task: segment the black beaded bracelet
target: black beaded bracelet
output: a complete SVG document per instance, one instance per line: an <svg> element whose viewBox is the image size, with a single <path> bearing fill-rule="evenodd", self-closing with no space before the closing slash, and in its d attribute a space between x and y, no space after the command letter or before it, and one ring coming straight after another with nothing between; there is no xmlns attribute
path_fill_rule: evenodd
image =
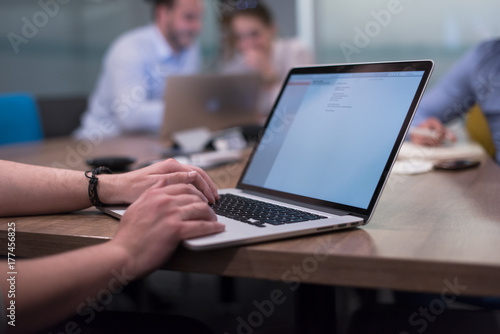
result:
<svg viewBox="0 0 500 334"><path fill-rule="evenodd" d="M96 176L100 174L112 174L112 172L109 168L100 166L102 167L100 167L96 168L91 171L87 171L85 172L85 176L89 179L89 183L88 192L89 198L93 206L100 207L105 206L100 200L98 196L97 187L98 183L98 179ZM91 173L91 176L89 176L89 173Z"/></svg>

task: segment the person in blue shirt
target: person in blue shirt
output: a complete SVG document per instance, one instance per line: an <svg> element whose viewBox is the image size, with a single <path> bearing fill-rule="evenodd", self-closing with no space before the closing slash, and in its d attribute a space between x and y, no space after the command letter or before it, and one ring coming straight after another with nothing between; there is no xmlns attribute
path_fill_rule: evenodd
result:
<svg viewBox="0 0 500 334"><path fill-rule="evenodd" d="M418 144L434 146L439 144L446 138L454 139L455 136L446 129L443 124L457 117L464 115L475 104L479 105L489 125L496 151L496 161L500 164L500 38L482 43L467 53L423 98L413 122L416 127L429 129L437 134L436 138L430 138L415 134L411 135L411 141Z"/></svg>
<svg viewBox="0 0 500 334"><path fill-rule="evenodd" d="M185 75L197 73L201 66L201 57L197 38L202 29L204 8L203 0L155 0L154 23L125 33L112 44L104 58L101 73L95 89L89 100L88 110L82 116L81 125L74 133L74 137L81 140L117 136L125 133L138 132L158 132L162 123L164 104L163 98L165 91L167 77L173 75Z"/></svg>

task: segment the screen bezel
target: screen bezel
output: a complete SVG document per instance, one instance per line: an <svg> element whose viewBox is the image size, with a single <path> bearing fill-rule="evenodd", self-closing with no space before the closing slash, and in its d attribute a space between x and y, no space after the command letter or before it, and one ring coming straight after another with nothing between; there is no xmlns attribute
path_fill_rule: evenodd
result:
<svg viewBox="0 0 500 334"><path fill-rule="evenodd" d="M404 140L421 98L429 80L434 64L432 60L421 60L417 61L410 61L370 63L345 64L295 68L290 70L271 111L238 182L237 188L245 191L258 192L258 193L290 201L303 203L312 206L344 211L363 218L367 222L371 215L377 203L384 186L386 182L395 159ZM406 113L406 116L392 149L368 206L366 209L328 201L302 196L243 183L245 175L267 129L290 79L292 75L309 74L335 74L377 72L404 72L407 71L424 71L424 74L418 87L411 104Z"/></svg>

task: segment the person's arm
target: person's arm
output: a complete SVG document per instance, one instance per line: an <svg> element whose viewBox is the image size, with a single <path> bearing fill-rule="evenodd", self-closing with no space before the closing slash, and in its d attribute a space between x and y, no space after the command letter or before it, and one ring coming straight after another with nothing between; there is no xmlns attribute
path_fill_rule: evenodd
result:
<svg viewBox="0 0 500 334"><path fill-rule="evenodd" d="M251 69L257 72L260 76L263 81L265 85L271 85L275 83L278 79L279 75L273 63L272 54L269 54L259 49L256 48L247 50L243 55L245 64Z"/></svg>
<svg viewBox="0 0 500 334"><path fill-rule="evenodd" d="M30 333L44 328L77 314L85 321L92 321L92 312L85 311L86 306L93 308L96 313L103 308L98 298L119 293L125 285L135 279L147 274L162 264L172 255L180 241L191 238L223 231L225 226L216 222L216 216L206 203L205 196L192 185L180 184L167 186L166 180L150 188L133 203L122 218L113 240L106 243L40 259L24 260L17 262L16 293L15 299L16 311L16 326L7 328L14 333ZM7 279L5 275L9 271L4 261L0 267L3 276L0 283L3 293L5 305L9 305Z"/></svg>
<svg viewBox="0 0 500 334"><path fill-rule="evenodd" d="M434 137L415 134L410 134L411 141L418 144L429 145L437 145L443 142L447 138L452 140L456 139L455 135L448 131L443 124L467 112L476 102L476 97L471 83L475 68L480 56L476 48L469 52L430 90L425 94L419 106L416 114L412 123L412 128L419 128L431 131L434 135Z"/></svg>
<svg viewBox="0 0 500 334"><path fill-rule="evenodd" d="M435 117L428 117L425 121L421 122L418 126L414 127L410 130L410 138L412 142L419 145L430 146L437 146L441 144L446 140L450 140L451 142L455 142L457 138L455 134L446 127L440 120Z"/></svg>
<svg viewBox="0 0 500 334"><path fill-rule="evenodd" d="M28 165L0 160L0 216L11 216L45 214L76 211L86 208L91 205L88 195L89 180L82 171L75 171ZM172 159L170 159L145 168L124 174L98 175L98 183L97 190L100 200L105 204L130 204L135 200L147 189L159 181L164 181L168 184L192 184L203 193L207 201L213 203L218 199L217 190L215 185L204 171L199 168L188 165L183 165Z"/></svg>
<svg viewBox="0 0 500 334"><path fill-rule="evenodd" d="M153 66L148 59L147 51L136 47L135 42L124 39L113 45L104 61L103 69L107 74L109 86L105 88L108 92L111 103L108 107L113 113L121 131L131 132L144 131L159 131L164 110L164 103L161 96L151 96L155 91L163 88L168 73L157 64Z"/></svg>

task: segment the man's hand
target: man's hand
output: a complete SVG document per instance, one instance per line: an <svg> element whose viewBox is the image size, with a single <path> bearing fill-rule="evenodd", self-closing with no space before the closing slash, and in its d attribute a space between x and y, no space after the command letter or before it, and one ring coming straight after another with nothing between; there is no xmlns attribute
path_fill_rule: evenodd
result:
<svg viewBox="0 0 500 334"><path fill-rule="evenodd" d="M191 184L197 188L202 194L203 198L210 203L213 203L219 199L216 186L207 174L200 168L188 165L181 164L172 158L141 169L120 175L99 175L98 192L102 202L106 204L129 204L133 202L145 191L159 182L163 182L164 185L185 184Z"/></svg>
<svg viewBox="0 0 500 334"><path fill-rule="evenodd" d="M419 145L430 146L437 146L443 143L445 139L455 142L456 138L455 134L447 129L437 118L431 117L416 127L414 131L410 131L410 138L412 142Z"/></svg>
<svg viewBox="0 0 500 334"><path fill-rule="evenodd" d="M191 184L166 185L167 181L163 180L148 190L131 205L122 218L117 233L111 242L129 253L129 262L127 266L127 271L135 275L144 275L155 269L171 257L180 241L224 231L224 225L217 222L216 215L206 202L205 196Z"/></svg>

